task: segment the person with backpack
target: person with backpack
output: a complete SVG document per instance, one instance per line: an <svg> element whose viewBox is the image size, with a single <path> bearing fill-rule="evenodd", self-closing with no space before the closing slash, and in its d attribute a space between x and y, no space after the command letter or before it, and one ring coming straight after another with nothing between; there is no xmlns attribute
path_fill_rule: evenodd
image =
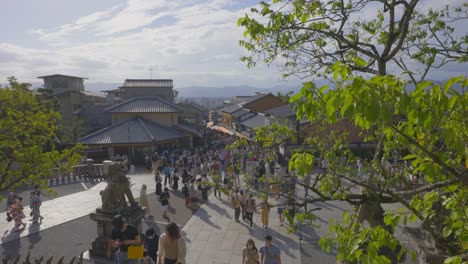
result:
<svg viewBox="0 0 468 264"><path fill-rule="evenodd" d="M156 233L154 229L154 228L151 227L147 229L145 233L146 235L146 237L144 245L145 250L148 252L148 255L155 263L157 258L158 245L159 241L159 237Z"/></svg>
<svg viewBox="0 0 468 264"><path fill-rule="evenodd" d="M163 212L163 217L168 220L169 220L169 217L167 215L169 205L169 201L170 197L169 190L166 186L161 194L159 198L159 200L161 204Z"/></svg>

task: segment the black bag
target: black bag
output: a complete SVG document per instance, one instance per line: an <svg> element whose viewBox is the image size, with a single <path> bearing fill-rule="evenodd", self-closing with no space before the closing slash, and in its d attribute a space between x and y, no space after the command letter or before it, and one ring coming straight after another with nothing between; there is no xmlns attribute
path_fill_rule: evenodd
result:
<svg viewBox="0 0 468 264"><path fill-rule="evenodd" d="M10 214L11 213L7 213L7 219L5 219L9 222L11 222L13 219Z"/></svg>

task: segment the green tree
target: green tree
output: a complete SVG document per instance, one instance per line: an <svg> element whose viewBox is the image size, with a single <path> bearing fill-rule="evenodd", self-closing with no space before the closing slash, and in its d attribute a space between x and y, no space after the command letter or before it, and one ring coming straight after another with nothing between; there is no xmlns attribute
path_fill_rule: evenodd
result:
<svg viewBox="0 0 468 264"><path fill-rule="evenodd" d="M305 0L275 0L271 3L261 2L259 8L251 8L251 15L247 14L238 20L238 24L246 29L244 35L246 39L239 42L252 54L241 58L251 67L260 62L271 63L277 59L283 66L284 75L288 76L292 74L301 77L327 76L332 72L329 67L338 62L344 63L353 71L378 75L386 75L391 65L394 75L398 71L407 73L415 83L425 78L431 67L440 67L450 62L462 62L468 60L468 35L463 28L463 22L468 16L468 3L456 8L437 10L418 11L420 0L358 0L354 1L334 0L327 1ZM263 19L254 19L260 16Z"/></svg>
<svg viewBox="0 0 468 264"><path fill-rule="evenodd" d="M45 104L29 89L31 85L23 83L19 83L14 77L9 77L9 86L4 87L0 87L0 191L10 190L14 190L20 186L39 184L45 188L47 180L53 174L52 169L59 168L63 171L69 170L79 159L79 153L82 149L81 145L61 151L56 150L54 139L57 128L57 124L60 118L60 114L52 109L51 105Z"/></svg>
<svg viewBox="0 0 468 264"><path fill-rule="evenodd" d="M355 169L343 165L341 157L346 156L349 161L356 160L343 136L337 136L330 142L331 133L314 135L307 141L317 150L310 153L295 153L290 162L290 167L303 177L308 175L314 160L325 158L329 161L328 173L318 173L309 184L303 184L316 195L297 205L305 206L321 201L345 201L354 206L354 210L344 214L343 219L331 226L330 235L321 239L321 246L328 251L335 246L338 250L338 260L349 262L376 263L396 263L401 261L405 252L394 232L397 225L414 219L436 242L437 249L454 258L446 260L460 263L462 254L467 251L468 231L468 211L466 207L468 200L467 176L468 136L465 128L468 121L468 81L462 77L452 78L442 86L425 80L431 69L450 63L465 63L468 58L468 33L456 25L467 18L468 3L453 9L447 7L441 10L418 10L419 0L307 1L303 0L287 1L274 0L272 4L261 2L260 8L252 9L252 14L239 19L238 24L245 27L245 39L239 43L252 54L242 58L250 68L260 62L269 64L276 60L284 66L283 70L285 77L293 74L302 77L325 77L331 79L333 85L318 87L312 82L305 82L301 92L290 100L297 105L298 120L305 117L313 124L333 125L345 118L366 132L366 141L376 144L372 159L363 163L367 175L366 180L360 180ZM385 202L398 204L404 209L398 213L385 210L382 206ZM399 157L407 161L409 165L398 168L389 165L388 161ZM404 77L417 86L414 92ZM361 192L349 186L361 186ZM260 145L264 138L256 139Z"/></svg>

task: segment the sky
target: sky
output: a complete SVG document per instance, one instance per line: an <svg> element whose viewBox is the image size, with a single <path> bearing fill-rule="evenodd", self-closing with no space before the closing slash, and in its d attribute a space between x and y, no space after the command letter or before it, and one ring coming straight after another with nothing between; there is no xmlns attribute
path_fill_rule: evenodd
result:
<svg viewBox="0 0 468 264"><path fill-rule="evenodd" d="M2 7L0 18L0 83L5 82L7 76L15 76L22 82L38 82L37 76L53 74L64 74L87 77L89 82L104 82L121 83L127 78L165 78L173 79L176 87L203 86L226 86L247 85L263 88L280 85L290 85L301 81L296 79L289 80L287 84L283 81L276 65L268 67L264 65L249 69L239 58L247 52L237 44L243 37L243 29L237 26L237 20L260 1L258 0L81 0L0 0ZM460 3L464 0L423 0L428 7L440 3ZM444 79L448 73L440 71L434 73L433 79Z"/></svg>

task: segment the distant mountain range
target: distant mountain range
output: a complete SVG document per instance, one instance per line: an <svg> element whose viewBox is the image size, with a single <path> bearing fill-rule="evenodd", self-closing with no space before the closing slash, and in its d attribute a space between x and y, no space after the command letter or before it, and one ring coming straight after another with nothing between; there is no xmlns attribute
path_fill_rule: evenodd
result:
<svg viewBox="0 0 468 264"><path fill-rule="evenodd" d="M178 96L183 98L198 97L227 98L235 96L242 96L253 95L258 92L262 93L269 92L275 94L279 92L284 93L291 91L298 93L302 86L300 83L285 83L285 85L277 85L269 89L260 88L246 85L217 87L213 86L201 86L179 87L174 88L179 92ZM101 91L116 89L122 85L122 83L87 82L85 82L85 90L93 92L103 92ZM33 88L42 87L43 83L41 82L31 82ZM317 81L319 86L326 84L328 82L324 80ZM409 90L414 90L414 85L409 84ZM434 82L443 83L446 81L440 81L434 80ZM455 87L459 90L459 84Z"/></svg>
<svg viewBox="0 0 468 264"><path fill-rule="evenodd" d="M215 98L226 97L231 97L239 95L253 95L258 92L264 93L269 92L275 94L279 92L285 93L291 91L297 92L301 87L299 84L295 86L294 85L282 86L275 86L271 89L263 89L251 86L244 85L236 86L226 86L222 87L206 86L177 87L174 89L179 92L178 97L211 97ZM116 89L122 85L122 83L85 82L85 90L93 92L103 92L101 91ZM43 83L39 82L33 82L31 87L35 88L42 87Z"/></svg>

